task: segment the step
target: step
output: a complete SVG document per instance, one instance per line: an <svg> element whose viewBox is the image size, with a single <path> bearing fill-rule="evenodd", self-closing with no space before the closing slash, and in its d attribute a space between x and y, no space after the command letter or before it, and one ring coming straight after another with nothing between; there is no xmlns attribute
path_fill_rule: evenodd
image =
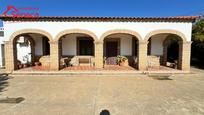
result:
<svg viewBox="0 0 204 115"><path fill-rule="evenodd" d="M128 76L141 74L142 76L143 72L139 71L65 71L61 72L63 71L56 72L58 71L53 72L55 71L15 71L13 72L12 72L11 76L18 76L27 75L32 76L36 75L34 76L41 75L50 75L48 76L52 75L54 76L58 75L61 76L76 75L109 75L120 76L118 75L122 76L127 75L125 76L129 75Z"/></svg>

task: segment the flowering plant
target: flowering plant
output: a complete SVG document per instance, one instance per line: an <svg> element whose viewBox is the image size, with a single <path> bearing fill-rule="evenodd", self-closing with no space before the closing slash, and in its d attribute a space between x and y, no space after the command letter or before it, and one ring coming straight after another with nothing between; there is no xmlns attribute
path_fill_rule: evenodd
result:
<svg viewBox="0 0 204 115"><path fill-rule="evenodd" d="M127 57L119 55L117 57L117 64L119 64L126 61L127 59Z"/></svg>

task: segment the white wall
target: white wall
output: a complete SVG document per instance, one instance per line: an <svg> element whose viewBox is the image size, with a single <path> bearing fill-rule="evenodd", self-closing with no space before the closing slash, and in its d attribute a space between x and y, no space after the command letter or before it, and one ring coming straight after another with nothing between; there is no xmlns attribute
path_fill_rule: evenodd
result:
<svg viewBox="0 0 204 115"><path fill-rule="evenodd" d="M121 38L121 49L120 54L123 55L132 55L132 37L128 38Z"/></svg>
<svg viewBox="0 0 204 115"><path fill-rule="evenodd" d="M42 37L44 36L37 34L29 34L33 39L35 43L35 55L43 55L43 53L42 46L43 48Z"/></svg>
<svg viewBox="0 0 204 115"><path fill-rule="evenodd" d="M156 35L151 37L151 55L154 55L159 56L163 55L163 42L165 39L167 35L163 34L159 35Z"/></svg>
<svg viewBox="0 0 204 115"><path fill-rule="evenodd" d="M76 34L73 34L66 36L66 38L63 38L62 41L62 55L76 55L77 53L77 44L76 46L77 43Z"/></svg>
<svg viewBox="0 0 204 115"><path fill-rule="evenodd" d="M8 41L12 34L17 31L25 29L39 29L47 32L54 38L55 38L57 34L64 30L71 29L81 29L88 30L95 34L96 34L97 38L99 39L103 33L104 33L111 30L118 29L126 29L134 31L140 34L143 40L147 34L153 31L158 30L173 30L178 31L184 34L187 39L187 41L191 41L192 23L188 22L30 22L32 21L26 22L13 22L5 21L3 22L4 28L4 37L3 41ZM65 39L63 42L63 55L71 55L76 54L76 40L72 39ZM132 51L131 40L129 39L121 39L121 55L130 55ZM162 54L161 41L158 40L160 39L156 39L152 41L152 54L155 55L160 55ZM42 39L34 38L36 43L35 51L36 55L42 55Z"/></svg>
<svg viewBox="0 0 204 115"><path fill-rule="evenodd" d="M112 39L116 38L120 38L120 54L123 55L132 55L132 38L133 36L132 35L124 34L116 34L108 36Z"/></svg>
<svg viewBox="0 0 204 115"><path fill-rule="evenodd" d="M68 34L70 35L66 35L65 38L62 39L62 55L73 55L71 56L76 55L77 55L77 37L89 37L87 35L81 34Z"/></svg>
<svg viewBox="0 0 204 115"><path fill-rule="evenodd" d="M46 31L51 34L54 39L58 33L64 30L69 29L83 29L88 30L96 34L98 38L100 38L102 34L110 30L119 29L127 29L138 32L141 36L144 39L147 34L155 30L175 30L180 32L184 34L189 42L190 40L191 42L192 23L182 22L29 22L7 22L4 22L5 38L5 40L8 40L12 34L13 33L20 30L25 29L40 29Z"/></svg>
<svg viewBox="0 0 204 115"><path fill-rule="evenodd" d="M80 37L85 37L85 35L79 34L71 34L66 36L64 36L66 37L62 39L62 55L76 55L77 53L77 39L75 38ZM117 34L109 36L109 37L113 39L116 38L120 38L121 41L120 44L121 49L120 54L123 55L132 55L132 36L130 35L121 34Z"/></svg>
<svg viewBox="0 0 204 115"><path fill-rule="evenodd" d="M26 46L20 46L20 44L16 44L17 50L17 60L21 62L23 64L28 63L26 62L31 62L31 54L30 56L31 50L31 46L30 45ZM27 58L24 57L27 56Z"/></svg>

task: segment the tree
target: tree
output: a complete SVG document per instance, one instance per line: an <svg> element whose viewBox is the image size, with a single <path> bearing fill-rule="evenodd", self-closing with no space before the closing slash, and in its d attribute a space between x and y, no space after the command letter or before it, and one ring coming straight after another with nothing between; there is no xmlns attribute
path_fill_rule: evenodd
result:
<svg viewBox="0 0 204 115"><path fill-rule="evenodd" d="M195 25L193 25L192 35L192 39L193 43L192 44L192 63L195 64L197 65L195 66L200 66L201 68L201 65L203 69L204 65L204 19L199 20Z"/></svg>
<svg viewBox="0 0 204 115"><path fill-rule="evenodd" d="M199 21L193 26L193 28L192 37L194 42L204 42L204 19L203 19Z"/></svg>

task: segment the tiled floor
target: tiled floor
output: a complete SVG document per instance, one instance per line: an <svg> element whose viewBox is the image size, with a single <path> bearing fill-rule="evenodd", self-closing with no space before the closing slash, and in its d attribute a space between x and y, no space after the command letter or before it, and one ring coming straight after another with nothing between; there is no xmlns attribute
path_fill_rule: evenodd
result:
<svg viewBox="0 0 204 115"><path fill-rule="evenodd" d="M125 66L111 65L106 65L103 69L99 69L92 66L79 66L67 67L61 70L64 70L62 71L71 70L104 70L119 71L127 71L131 70L129 71L133 70L137 70L135 68L128 66L129 67Z"/></svg>
<svg viewBox="0 0 204 115"><path fill-rule="evenodd" d="M49 67L37 66L32 66L34 67L29 67L20 69L17 71L49 71Z"/></svg>
<svg viewBox="0 0 204 115"><path fill-rule="evenodd" d="M112 65L109 65L105 66L103 69L99 69L92 66L79 66L67 67L61 70L61 71L65 71L70 70L68 71L73 70L78 71L78 70L82 71L80 70L88 70L86 71L95 70L105 70L109 71L107 70L116 71L130 71L128 70L132 71L137 69L134 68L129 66L128 67L124 66ZM49 71L49 67L35 66L31 67L25 68L18 70L21 71Z"/></svg>
<svg viewBox="0 0 204 115"><path fill-rule="evenodd" d="M82 71L92 71L90 70L97 71L95 70L100 71L134 71L138 70L134 68L129 66L125 66L111 65L106 65L103 69L99 69L92 66L77 66L67 67L63 69L60 70L63 71L79 71L77 70ZM24 68L17 71L49 71L49 67L35 66L26 68ZM161 67L152 67L148 68L148 71L159 71L157 72L162 71L160 72L165 71L181 71L179 70L163 66L159 66Z"/></svg>

